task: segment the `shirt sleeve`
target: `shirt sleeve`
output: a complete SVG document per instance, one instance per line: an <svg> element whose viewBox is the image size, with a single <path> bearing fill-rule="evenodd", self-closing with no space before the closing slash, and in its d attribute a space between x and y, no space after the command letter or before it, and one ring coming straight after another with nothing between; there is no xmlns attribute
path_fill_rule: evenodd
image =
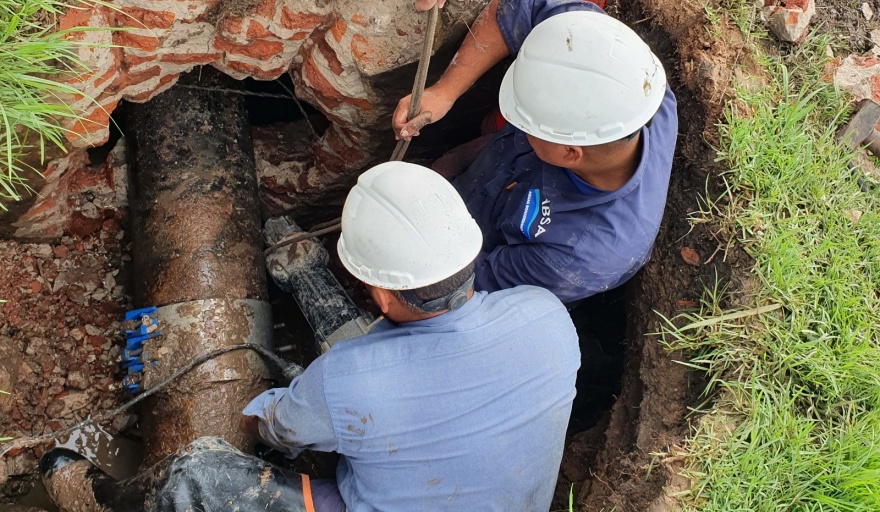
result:
<svg viewBox="0 0 880 512"><path fill-rule="evenodd" d="M306 370L303 374L293 380L288 388L276 388L266 391L255 398L244 408L242 415L258 417L260 436L264 442L275 449L295 457L306 448L318 451L336 451L337 441L324 391L323 366L323 357L319 357Z"/></svg>
<svg viewBox="0 0 880 512"><path fill-rule="evenodd" d="M536 25L550 17L560 13L578 10L604 12L599 6L588 0L499 0L496 18L499 28L512 56L517 55L526 37Z"/></svg>
<svg viewBox="0 0 880 512"><path fill-rule="evenodd" d="M492 292L521 285L535 285L546 289L556 295L562 303L570 303L609 289L621 277L617 275L602 276L598 275L588 281L573 279L572 275L559 269L546 252L553 250L545 245L531 244L518 245L502 245L487 253L482 253L478 256L475 266L475 286L476 290Z"/></svg>

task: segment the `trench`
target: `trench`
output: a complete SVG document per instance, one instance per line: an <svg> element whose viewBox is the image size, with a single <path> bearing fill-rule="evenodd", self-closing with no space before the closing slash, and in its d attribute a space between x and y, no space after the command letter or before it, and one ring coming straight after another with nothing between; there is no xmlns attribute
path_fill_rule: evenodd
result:
<svg viewBox="0 0 880 512"><path fill-rule="evenodd" d="M590 510L611 505L620 510L644 510L660 495L667 476L660 470L645 478L639 470L647 459L646 448L678 440L687 431L686 408L695 402L703 383L674 362L648 333L656 331L656 312L674 313L676 301L697 301L703 286L730 275L726 265L718 263L695 269L682 264L676 253L685 244L706 255L716 247L704 231L691 229L686 214L698 207L697 199L705 190L714 165L701 136L708 119L697 99L682 83L673 40L661 27L651 24L639 4L628 4L624 12L618 4L609 3L608 12L623 19L646 39L665 64L671 84L678 97L681 129L665 216L650 263L625 286L587 299L570 312L580 339L582 357L564 457L552 511L567 507L569 489L573 486L576 502ZM479 136L481 120L495 104L495 94L507 63L502 63L484 76L455 106L449 115L428 130L413 144L406 160L426 165L453 147ZM311 329L292 298L269 281L269 296L275 326L274 343L284 357L306 366L315 356ZM126 476L141 463L137 427L114 437L104 433L84 433L65 442L74 447L90 446L89 457L114 476ZM288 99L247 96L248 121L253 130L281 131L309 120L320 135L327 126L327 119L305 103L305 114ZM294 468L320 478L333 478L336 456L308 452L294 462ZM127 110L124 104L115 112L108 144L89 151L93 165L103 161L119 139ZM344 197L336 194L322 206L300 212L308 224L335 217ZM337 264L331 269L356 303L365 309L372 309L365 292ZM294 86L288 79L280 84L247 79L242 86L249 92L283 95ZM17 503L52 510L39 483ZM433 79L443 70L451 54L441 52L432 68ZM335 254L335 237L331 235L322 241L331 254Z"/></svg>

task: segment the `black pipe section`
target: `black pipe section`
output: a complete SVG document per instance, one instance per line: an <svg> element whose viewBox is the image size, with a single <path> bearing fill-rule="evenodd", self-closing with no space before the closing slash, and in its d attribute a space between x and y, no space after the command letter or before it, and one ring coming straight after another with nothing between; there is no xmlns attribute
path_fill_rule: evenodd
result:
<svg viewBox="0 0 880 512"><path fill-rule="evenodd" d="M268 256L266 262L269 273L275 283L283 290L292 294L314 332L319 351L322 344L347 323L363 318L369 323L369 317L359 310L347 295L335 276L328 270L329 254L324 247L312 238L279 248ZM268 220L264 229L265 242L271 246L289 236L303 232L289 215Z"/></svg>

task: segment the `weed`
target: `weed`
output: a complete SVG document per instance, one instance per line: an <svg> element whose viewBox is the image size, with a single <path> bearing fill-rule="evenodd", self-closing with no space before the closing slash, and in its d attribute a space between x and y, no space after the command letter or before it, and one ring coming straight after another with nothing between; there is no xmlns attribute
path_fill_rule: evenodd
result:
<svg viewBox="0 0 880 512"><path fill-rule="evenodd" d="M718 286L706 292L701 312L666 321L661 336L666 346L693 354L687 365L707 373L714 400L712 411L704 415L687 444L687 476L695 483L689 507L704 511L857 511L880 510L880 302L880 221L872 194L863 192L849 164L853 157L834 143L834 133L846 115L848 99L820 78L825 38L813 38L784 58L756 55L774 79L760 90L743 87L737 91L737 101L746 105L750 116L737 116L731 107L720 130L722 144L718 154L731 170L724 176L730 200L711 202L693 218L702 223L712 218L722 230L737 237L754 261L752 276L762 287L744 312L724 312L725 292ZM862 212L857 222L846 212Z"/></svg>
<svg viewBox="0 0 880 512"><path fill-rule="evenodd" d="M79 119L80 115L62 100L66 97L83 97L71 83L88 70L78 57L77 50L91 44L78 41L76 35L97 29L82 27L65 30L57 30L55 19L69 9L89 8L100 2L93 0L0 0L0 162L0 199L19 200L21 192L29 191L22 174L28 167L21 161L24 154L36 149L43 160L48 144L64 149L64 131L59 122L64 119Z"/></svg>

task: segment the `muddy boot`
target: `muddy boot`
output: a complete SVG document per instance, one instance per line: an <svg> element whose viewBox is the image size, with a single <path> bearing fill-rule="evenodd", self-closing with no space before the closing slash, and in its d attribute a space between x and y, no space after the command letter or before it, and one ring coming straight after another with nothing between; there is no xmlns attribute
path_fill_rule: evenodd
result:
<svg viewBox="0 0 880 512"><path fill-rule="evenodd" d="M329 255L325 248L313 238L277 248L266 257L267 269L274 282L283 290L292 294L314 332L318 353L324 353L335 342L361 335L367 332L373 320L372 315L361 311L353 303L335 277L328 269ZM268 220L265 225L264 234L267 244L273 245L283 240L304 233L289 215Z"/></svg>
<svg viewBox="0 0 880 512"><path fill-rule="evenodd" d="M307 510L303 486L308 484L308 477L276 467L258 458L246 455L218 438L206 437L197 440L135 477L122 481L115 481L83 457L69 450L58 449L48 452L41 461L40 468L46 490L61 512L180 512L197 510L212 511L234 510L276 512L303 512Z"/></svg>
<svg viewBox="0 0 880 512"><path fill-rule="evenodd" d="M307 477L272 465L256 457L245 455L227 443L217 438L206 437L197 440L178 452L172 464L168 467L165 480L151 495L149 508L143 509L152 512L217 511L234 510L276 512L302 512L313 509L310 495L306 498L302 488L309 485Z"/></svg>

